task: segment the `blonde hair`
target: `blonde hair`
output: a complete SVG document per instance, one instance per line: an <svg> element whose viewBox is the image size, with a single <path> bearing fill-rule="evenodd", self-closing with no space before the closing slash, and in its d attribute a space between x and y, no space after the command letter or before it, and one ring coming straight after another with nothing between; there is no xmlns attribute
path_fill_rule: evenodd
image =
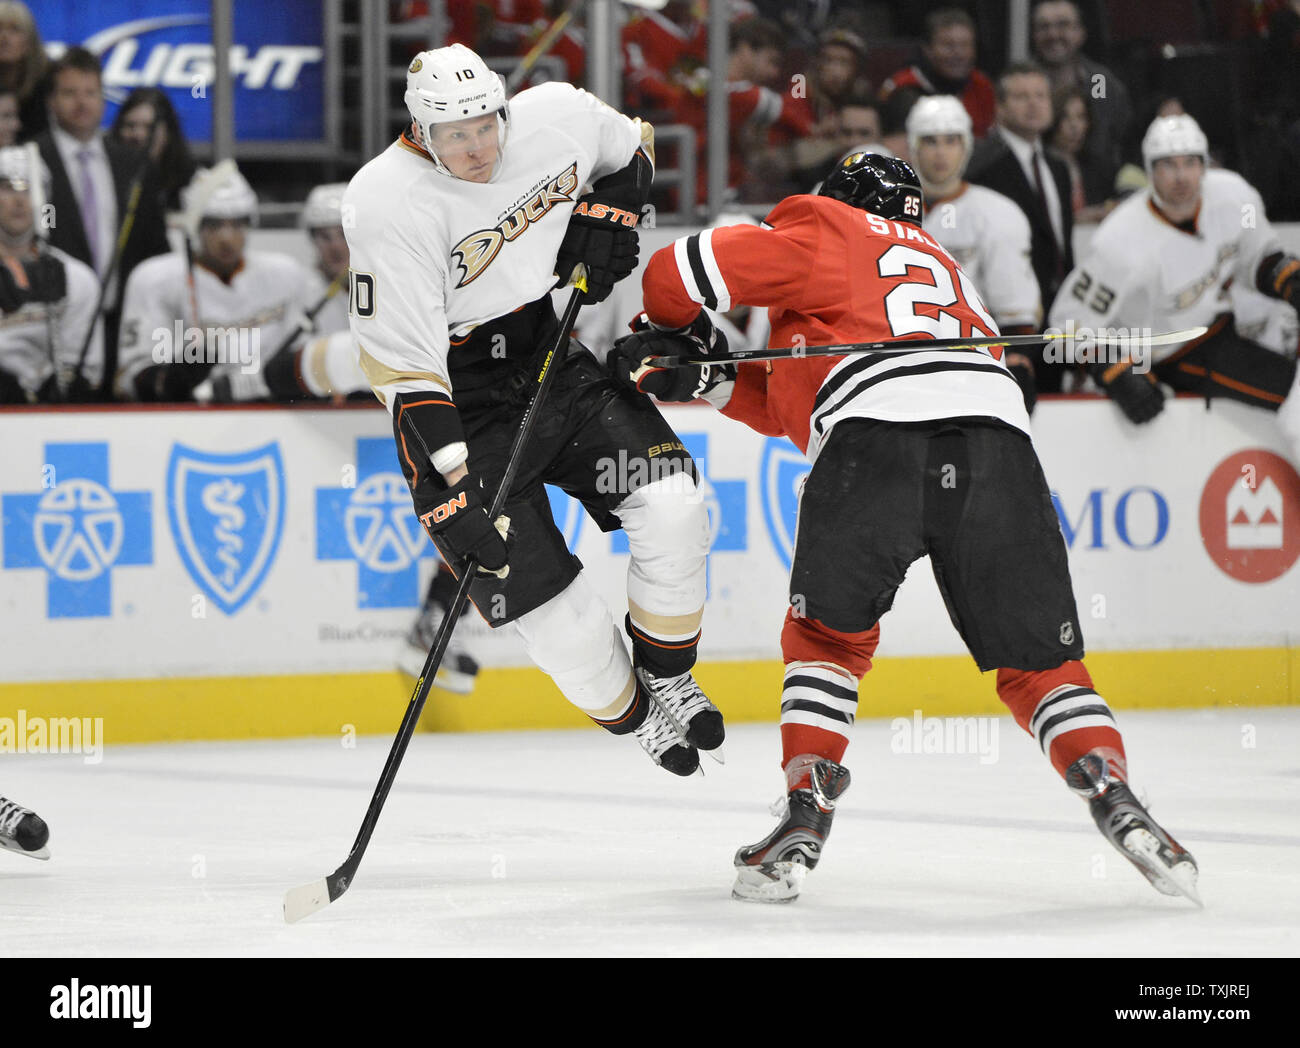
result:
<svg viewBox="0 0 1300 1048"><path fill-rule="evenodd" d="M21 103L36 92L45 74L48 62L43 43L30 10L21 0L0 0L0 24L16 25L26 36L26 50L22 58L15 63L12 71L6 70L0 71L0 84L17 94Z"/></svg>

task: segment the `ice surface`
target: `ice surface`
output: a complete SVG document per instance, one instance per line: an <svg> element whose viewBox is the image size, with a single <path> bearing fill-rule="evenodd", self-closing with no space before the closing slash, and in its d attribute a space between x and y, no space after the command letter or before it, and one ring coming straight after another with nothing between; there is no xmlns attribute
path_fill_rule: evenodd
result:
<svg viewBox="0 0 1300 1048"><path fill-rule="evenodd" d="M77 756L21 755L0 759L0 792L38 811L52 826L50 863L0 852L0 956L220 955L224 956L493 955L1296 955L1300 948L1300 710L1275 708L1120 714L1135 787L1148 793L1153 812L1199 859L1205 911L1158 894L1100 837L1086 811L1009 718L999 719L997 761L985 764L974 754L896 754L890 721L858 721L846 760L854 775L823 860L793 905L763 906L730 900L732 853L776 825L767 808L782 790L776 725L734 725L727 740L725 768L706 761L706 778L678 779L653 766L632 740L588 731L416 736L352 889L322 912L289 927L280 914L284 890L326 875L346 857L392 739L366 736L351 750L335 739L111 747L97 766Z"/></svg>

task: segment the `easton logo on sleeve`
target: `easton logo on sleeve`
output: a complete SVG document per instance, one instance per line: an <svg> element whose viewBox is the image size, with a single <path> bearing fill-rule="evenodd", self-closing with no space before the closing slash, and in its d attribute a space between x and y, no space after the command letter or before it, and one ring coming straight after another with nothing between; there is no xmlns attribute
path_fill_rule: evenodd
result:
<svg viewBox="0 0 1300 1048"><path fill-rule="evenodd" d="M453 262L462 272L456 288L464 287L479 277L494 260L504 243L515 240L532 224L544 217L556 204L572 202L578 185L575 162L511 210L496 227L471 233L454 246L450 254Z"/></svg>

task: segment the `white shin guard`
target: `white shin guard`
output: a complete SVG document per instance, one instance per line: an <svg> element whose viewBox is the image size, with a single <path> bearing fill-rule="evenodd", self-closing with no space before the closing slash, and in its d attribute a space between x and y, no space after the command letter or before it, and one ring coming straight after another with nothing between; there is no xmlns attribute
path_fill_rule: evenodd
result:
<svg viewBox="0 0 1300 1048"><path fill-rule="evenodd" d="M569 702L588 715L600 721L616 721L628 707L634 697L635 689L631 663L620 633L605 602L589 583L583 571L564 591L538 608L520 617L513 623L534 663L551 677Z"/></svg>
<svg viewBox="0 0 1300 1048"><path fill-rule="evenodd" d="M684 642L699 633L706 593L706 559L711 543L708 511L695 481L688 474L678 473L646 485L633 492L615 509L629 540L631 554L627 582L630 615L636 628L664 642Z"/></svg>

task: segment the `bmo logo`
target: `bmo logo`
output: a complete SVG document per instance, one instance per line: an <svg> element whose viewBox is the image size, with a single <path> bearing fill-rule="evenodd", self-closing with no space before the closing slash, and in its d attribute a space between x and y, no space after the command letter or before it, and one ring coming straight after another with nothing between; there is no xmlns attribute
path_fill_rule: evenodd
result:
<svg viewBox="0 0 1300 1048"><path fill-rule="evenodd" d="M1250 449L1233 454L1218 465L1207 480L1201 499L1199 517L1202 540L1211 559L1227 575L1247 583L1270 582L1288 571L1300 555L1300 477L1290 463L1275 453L1259 449Z"/></svg>

